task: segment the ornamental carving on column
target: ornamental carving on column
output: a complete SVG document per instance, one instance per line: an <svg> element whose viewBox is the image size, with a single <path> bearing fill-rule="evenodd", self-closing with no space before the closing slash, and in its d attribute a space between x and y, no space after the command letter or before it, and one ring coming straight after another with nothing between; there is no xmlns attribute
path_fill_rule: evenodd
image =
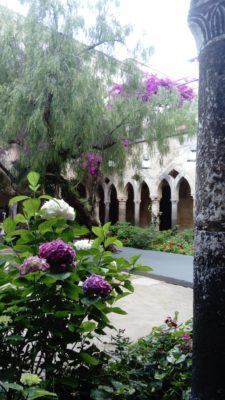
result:
<svg viewBox="0 0 225 400"><path fill-rule="evenodd" d="M192 0L191 5L191 9L189 15L189 24L192 31L196 39L199 52L208 42L209 42L225 34L225 0Z"/></svg>

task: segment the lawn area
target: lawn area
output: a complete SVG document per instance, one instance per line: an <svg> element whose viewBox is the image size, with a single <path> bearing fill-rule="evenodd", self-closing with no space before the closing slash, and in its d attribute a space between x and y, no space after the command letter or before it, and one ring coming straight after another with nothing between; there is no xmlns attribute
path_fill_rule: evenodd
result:
<svg viewBox="0 0 225 400"><path fill-rule="evenodd" d="M112 234L117 236L119 240L121 240L124 246L144 249L168 252L187 255L193 255L193 230L189 229L184 230L180 230L176 227L172 229L164 231L157 231L154 227L144 228L134 226L127 222L119 222L112 226L111 225L111 230Z"/></svg>

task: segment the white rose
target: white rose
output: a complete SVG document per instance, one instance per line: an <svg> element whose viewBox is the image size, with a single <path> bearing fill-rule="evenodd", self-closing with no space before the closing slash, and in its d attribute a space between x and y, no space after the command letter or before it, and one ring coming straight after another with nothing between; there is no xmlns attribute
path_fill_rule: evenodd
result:
<svg viewBox="0 0 225 400"><path fill-rule="evenodd" d="M67 203L62 199L57 199L53 199L48 201L41 207L42 214L42 218L47 220L53 218L60 218L73 221L75 218L75 212L73 208Z"/></svg>
<svg viewBox="0 0 225 400"><path fill-rule="evenodd" d="M74 245L77 250L87 250L91 249L93 242L93 240L83 239L84 240L79 240L74 242Z"/></svg>

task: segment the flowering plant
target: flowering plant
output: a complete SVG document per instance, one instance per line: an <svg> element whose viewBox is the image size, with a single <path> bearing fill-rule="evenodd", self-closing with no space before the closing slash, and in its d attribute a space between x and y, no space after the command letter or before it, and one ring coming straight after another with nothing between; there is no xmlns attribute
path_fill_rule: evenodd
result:
<svg viewBox="0 0 225 400"><path fill-rule="evenodd" d="M28 390L21 388L20 376L29 373L45 378L39 384L40 397L51 397L55 391L59 399L89 399L91 388L95 385L94 376L100 371L108 356L96 345L96 338L105 334L105 330L112 327L108 316L112 312L122 314L126 313L114 304L117 300L133 291L128 273L137 271L141 269L137 261L138 257L133 257L128 261L121 258L115 259L113 253L104 250L111 244L121 246L117 238L109 235L110 222L101 227L92 227L92 234L95 238L84 251L78 240L76 248L73 243L74 238L82 234L90 233L70 218L73 214L67 204L63 210L69 210L67 220L62 218L62 213L48 213L48 217L43 222L43 201L47 200L52 212L56 202L47 195L36 196L39 185L39 175L33 172L28 175L29 186L32 191L32 197L18 196L10 200L10 205L20 201L22 211L13 219L9 217L4 220L3 227L5 232L4 243L1 247L0 262L3 268L0 269L0 308L2 316L0 316L0 381L8 382L19 390ZM37 390L34 395L26 398L38 398ZM22 399L19 393L15 399ZM50 209L45 205L45 212ZM29 390L36 390L31 386Z"/></svg>
<svg viewBox="0 0 225 400"><path fill-rule="evenodd" d="M62 218L62 219L74 221L75 217L75 213L73 208L66 203L63 199L58 199L54 198L44 203L46 204L44 204L41 208L41 214L42 218L48 220L55 217L56 218Z"/></svg>

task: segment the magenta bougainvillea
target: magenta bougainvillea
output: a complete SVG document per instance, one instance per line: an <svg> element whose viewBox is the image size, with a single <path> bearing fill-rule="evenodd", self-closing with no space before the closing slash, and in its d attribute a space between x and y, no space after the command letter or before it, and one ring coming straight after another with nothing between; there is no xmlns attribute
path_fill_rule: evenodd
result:
<svg viewBox="0 0 225 400"><path fill-rule="evenodd" d="M85 280L83 284L83 289L85 294L90 296L94 296L107 297L112 291L112 286L106 281L105 280L103 276L97 275L94 274Z"/></svg>
<svg viewBox="0 0 225 400"><path fill-rule="evenodd" d="M144 89L143 89L137 93L137 98L144 102L150 101L152 97L157 94L160 88L163 88L169 90L175 90L179 93L181 105L185 101L189 101L193 100L194 96L193 89L189 87L186 83L181 83L166 77L167 78L160 78L156 75L147 73L145 76L143 84L144 84ZM126 96L125 89L124 85L122 84L115 83L109 93L111 99L115 100L119 96Z"/></svg>
<svg viewBox="0 0 225 400"><path fill-rule="evenodd" d="M125 139L122 139L123 146L126 148L128 148L129 144L129 139L127 138L123 138Z"/></svg>
<svg viewBox="0 0 225 400"><path fill-rule="evenodd" d="M97 153L91 153L91 152L86 155L86 162L85 164L87 169L89 173L89 174L93 176L98 174L102 162L102 158L101 154Z"/></svg>
<svg viewBox="0 0 225 400"><path fill-rule="evenodd" d="M75 267L76 265L74 261L76 254L73 248L62 240L61 239L57 239L50 242L45 243L39 246L39 251L38 255L43 258L46 259L50 266L54 269L58 271L64 271L68 270L70 266Z"/></svg>

